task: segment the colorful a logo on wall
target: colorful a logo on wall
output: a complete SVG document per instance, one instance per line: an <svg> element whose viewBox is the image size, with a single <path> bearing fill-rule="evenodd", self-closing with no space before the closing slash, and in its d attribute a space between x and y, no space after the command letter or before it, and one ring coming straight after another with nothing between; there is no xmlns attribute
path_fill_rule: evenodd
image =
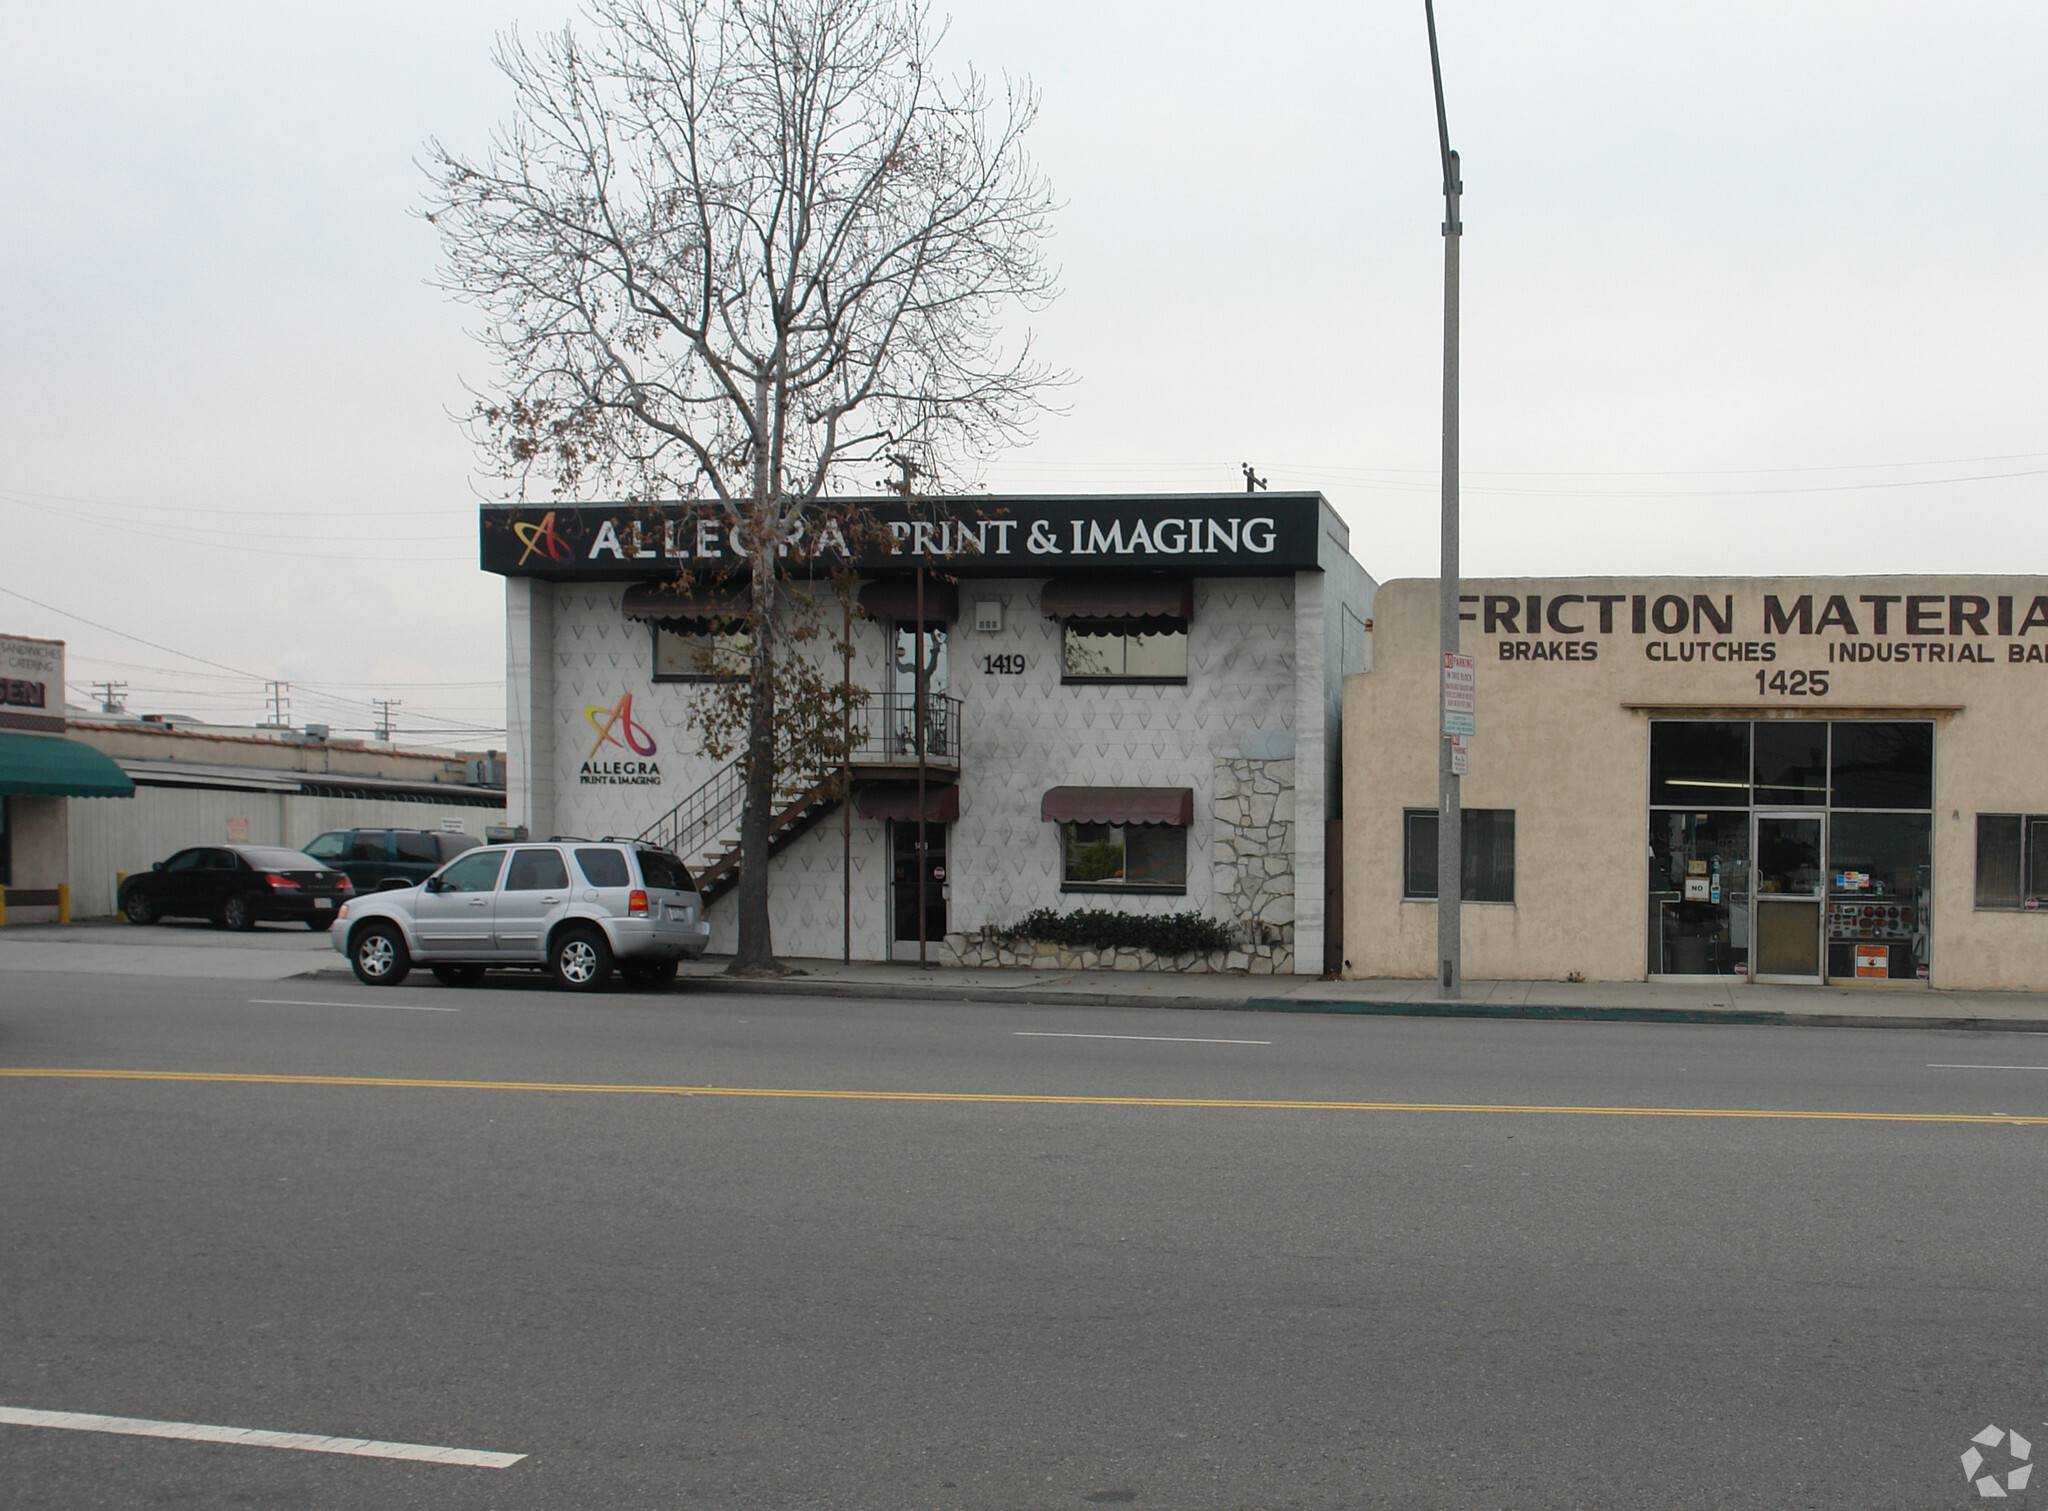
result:
<svg viewBox="0 0 2048 1511"><path fill-rule="evenodd" d="M582 785L660 785L662 778L658 763L650 759L604 758L605 747L611 746L634 757L651 758L658 750L652 735L633 717L631 693L626 693L613 706L586 706L585 717L598 736L581 766L578 779Z"/></svg>

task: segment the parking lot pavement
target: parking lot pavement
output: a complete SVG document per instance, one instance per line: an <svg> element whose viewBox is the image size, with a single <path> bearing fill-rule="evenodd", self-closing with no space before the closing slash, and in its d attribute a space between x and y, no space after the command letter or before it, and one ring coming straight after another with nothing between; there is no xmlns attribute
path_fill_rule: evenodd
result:
<svg viewBox="0 0 2048 1511"><path fill-rule="evenodd" d="M0 972L42 972L249 980L278 980L309 974L341 963L326 933L309 930L302 925L262 924L249 933L231 933L203 923L171 923L137 926L120 923L80 923L68 925L9 926L0 930Z"/></svg>

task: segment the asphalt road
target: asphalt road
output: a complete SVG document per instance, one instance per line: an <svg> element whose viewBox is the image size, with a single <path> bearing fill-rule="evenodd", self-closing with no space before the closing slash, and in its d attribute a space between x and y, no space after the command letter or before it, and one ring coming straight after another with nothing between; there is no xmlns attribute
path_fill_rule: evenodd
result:
<svg viewBox="0 0 2048 1511"><path fill-rule="evenodd" d="M571 1508L1164 1508L1935 1507L1980 1504L1957 1459L1988 1423L2048 1442L2046 1124L1969 1119L2048 1116L2048 1070L1930 1068L2048 1065L2048 1036L1336 1018L670 995L571 999L525 984L373 991L345 981L216 982L11 974L0 997L0 1069L130 1071L139 1077L0 1075L0 1406L525 1454L501 1469L0 1424L0 1503L8 1507ZM1845 1117L1671 1116L1679 1111L1848 1113Z"/></svg>

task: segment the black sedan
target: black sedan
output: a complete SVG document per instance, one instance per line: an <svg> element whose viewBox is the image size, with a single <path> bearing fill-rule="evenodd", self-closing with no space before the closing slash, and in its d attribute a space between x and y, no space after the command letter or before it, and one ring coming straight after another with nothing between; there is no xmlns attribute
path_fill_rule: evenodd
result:
<svg viewBox="0 0 2048 1511"><path fill-rule="evenodd" d="M231 929L248 930L261 920L303 921L310 929L328 929L340 905L355 894L349 877L298 851L259 845L226 845L182 850L143 873L128 877L121 886L118 906L131 923L146 924L168 917L206 918Z"/></svg>

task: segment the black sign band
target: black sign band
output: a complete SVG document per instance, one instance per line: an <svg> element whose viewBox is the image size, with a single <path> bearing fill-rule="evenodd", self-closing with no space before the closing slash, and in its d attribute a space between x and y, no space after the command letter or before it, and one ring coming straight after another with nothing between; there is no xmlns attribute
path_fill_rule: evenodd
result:
<svg viewBox="0 0 2048 1511"><path fill-rule="evenodd" d="M782 553L797 574L848 568L865 574L906 570L921 564L954 577L1060 576L1149 570L1211 576L1285 575L1318 567L1320 494L1248 494L1104 499L977 498L908 502L825 501L808 527L794 533ZM480 566L495 574L564 580L629 580L689 573L724 574L743 567L736 520L717 504L689 501L658 505L489 506L480 513Z"/></svg>

